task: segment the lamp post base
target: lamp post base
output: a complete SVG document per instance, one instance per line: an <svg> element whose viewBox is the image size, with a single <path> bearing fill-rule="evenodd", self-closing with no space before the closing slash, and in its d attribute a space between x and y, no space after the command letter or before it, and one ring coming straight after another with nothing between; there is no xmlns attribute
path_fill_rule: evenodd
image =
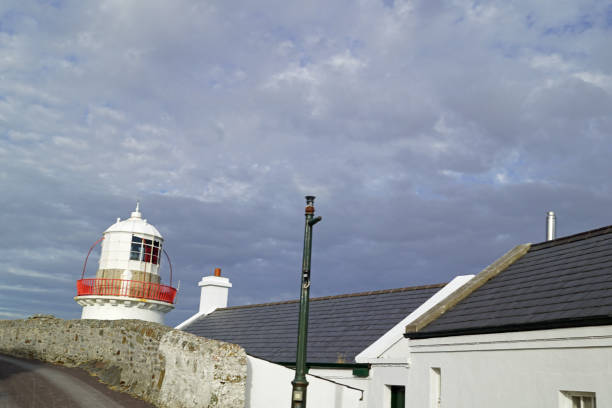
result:
<svg viewBox="0 0 612 408"><path fill-rule="evenodd" d="M293 386L292 395L292 401L291 408L306 408L306 391L308 386L308 382L304 380L303 381L299 380L295 380L291 382Z"/></svg>

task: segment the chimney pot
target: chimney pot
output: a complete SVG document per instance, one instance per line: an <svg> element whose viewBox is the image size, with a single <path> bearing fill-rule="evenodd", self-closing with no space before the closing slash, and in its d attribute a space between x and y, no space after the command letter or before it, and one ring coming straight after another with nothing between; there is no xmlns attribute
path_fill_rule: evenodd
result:
<svg viewBox="0 0 612 408"><path fill-rule="evenodd" d="M552 211L548 211L547 213L546 230L546 239L547 241L554 240L556 237L556 220L555 213Z"/></svg>
<svg viewBox="0 0 612 408"><path fill-rule="evenodd" d="M214 276L219 277L221 276L221 268L215 268L214 272Z"/></svg>

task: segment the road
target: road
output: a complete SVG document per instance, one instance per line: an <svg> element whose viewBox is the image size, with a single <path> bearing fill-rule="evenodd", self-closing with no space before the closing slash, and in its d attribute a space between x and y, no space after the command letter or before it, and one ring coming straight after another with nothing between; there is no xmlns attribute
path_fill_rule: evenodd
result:
<svg viewBox="0 0 612 408"><path fill-rule="evenodd" d="M82 369L50 365L32 360L26 360L0 355L0 408L154 408L153 406L123 393L112 391Z"/></svg>

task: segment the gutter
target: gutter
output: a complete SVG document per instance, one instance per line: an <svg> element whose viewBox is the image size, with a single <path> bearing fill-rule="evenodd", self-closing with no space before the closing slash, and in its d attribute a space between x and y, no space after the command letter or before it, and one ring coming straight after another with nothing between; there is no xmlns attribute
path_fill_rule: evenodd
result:
<svg viewBox="0 0 612 408"><path fill-rule="evenodd" d="M181 330L195 321L200 317L206 315L206 313L200 312L198 312L178 325L174 327L174 329Z"/></svg>
<svg viewBox="0 0 612 408"><path fill-rule="evenodd" d="M530 331L556 329L582 327L612 325L612 315L603 315L581 318L552 320L530 323L522 323L485 327L463 328L441 331L404 333L404 337L412 339L422 339L448 337L456 336L485 334Z"/></svg>

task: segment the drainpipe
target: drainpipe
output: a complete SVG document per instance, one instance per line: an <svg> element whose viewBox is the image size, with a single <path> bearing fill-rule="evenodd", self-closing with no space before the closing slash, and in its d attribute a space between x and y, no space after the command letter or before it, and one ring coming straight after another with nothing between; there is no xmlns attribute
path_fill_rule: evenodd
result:
<svg viewBox="0 0 612 408"><path fill-rule="evenodd" d="M322 219L320 216L314 218L314 196L306 196L304 244L301 280L301 289L299 315L296 366L295 378L292 382L292 399L291 408L306 408L306 398L308 383L305 376L305 370L307 350L307 340L309 301L310 275L312 236L312 227Z"/></svg>

